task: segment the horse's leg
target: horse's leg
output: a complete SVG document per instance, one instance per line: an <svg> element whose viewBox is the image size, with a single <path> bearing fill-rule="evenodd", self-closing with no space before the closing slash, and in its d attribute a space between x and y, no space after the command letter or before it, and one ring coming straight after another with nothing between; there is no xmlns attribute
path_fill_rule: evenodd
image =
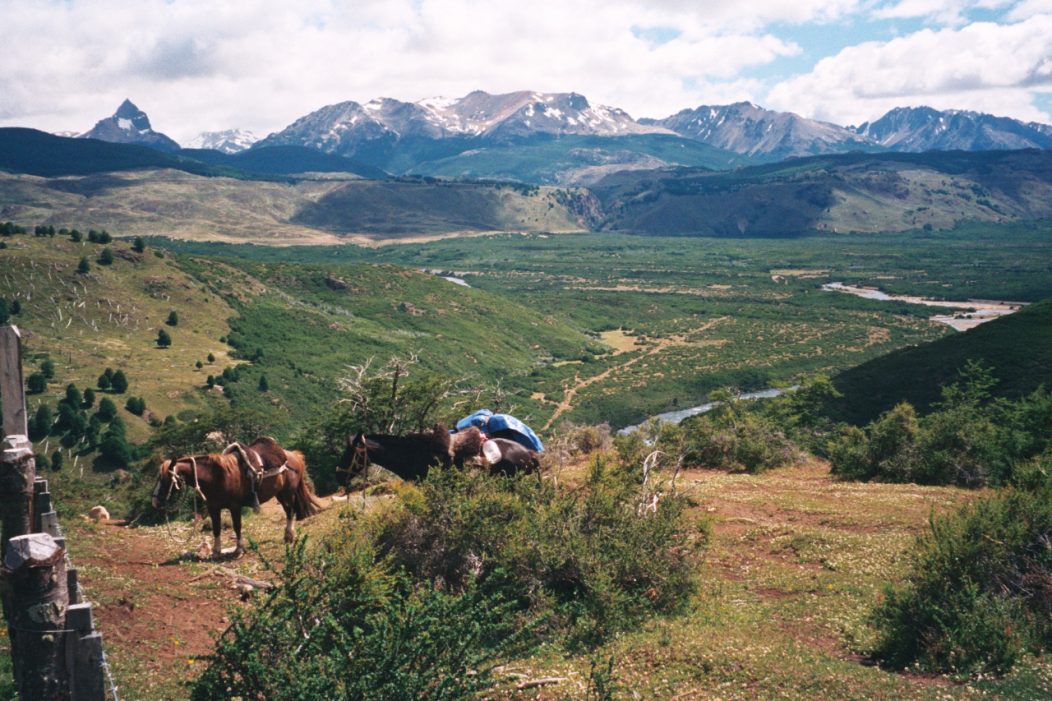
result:
<svg viewBox="0 0 1052 701"><path fill-rule="evenodd" d="M230 508L235 536L236 545L234 555L237 557L245 552L245 545L242 536L242 517L240 505L236 505Z"/></svg>
<svg viewBox="0 0 1052 701"><path fill-rule="evenodd" d="M209 507L209 512L211 520L213 539L213 558L219 558L221 555L221 541L220 537L221 531L221 509Z"/></svg>
<svg viewBox="0 0 1052 701"><path fill-rule="evenodd" d="M291 543L295 541L295 510L294 506L295 494L295 489L291 484L291 480L286 480L283 490L279 494L279 501L282 506L286 516L286 523L284 535L284 542Z"/></svg>

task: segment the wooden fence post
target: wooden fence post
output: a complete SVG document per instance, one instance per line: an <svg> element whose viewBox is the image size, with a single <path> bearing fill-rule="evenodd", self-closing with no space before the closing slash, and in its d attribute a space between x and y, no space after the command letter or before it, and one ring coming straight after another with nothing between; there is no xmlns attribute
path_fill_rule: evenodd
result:
<svg viewBox="0 0 1052 701"><path fill-rule="evenodd" d="M69 684L65 661L65 628L68 600L65 551L47 533L34 533L11 538L3 565L3 576L11 590L12 602L9 625L16 680L21 701L38 701L69 698Z"/></svg>
<svg viewBox="0 0 1052 701"><path fill-rule="evenodd" d="M103 667L103 648L101 635L94 630L92 616L92 605L88 603L70 604L66 619L68 632L67 645L67 668L71 674L70 684L72 701L102 701L105 697L105 679Z"/></svg>
<svg viewBox="0 0 1052 701"><path fill-rule="evenodd" d="M0 558L6 553L8 541L14 537L27 534L33 531L32 507L34 498L34 485L36 473L35 460L31 444L24 435L8 435L3 441L3 449L0 458L0 524L2 528L0 535Z"/></svg>
<svg viewBox="0 0 1052 701"><path fill-rule="evenodd" d="M21 334L17 326L5 325L0 327L0 397L3 401L2 422L3 436L15 435L27 436L28 428L21 360Z"/></svg>

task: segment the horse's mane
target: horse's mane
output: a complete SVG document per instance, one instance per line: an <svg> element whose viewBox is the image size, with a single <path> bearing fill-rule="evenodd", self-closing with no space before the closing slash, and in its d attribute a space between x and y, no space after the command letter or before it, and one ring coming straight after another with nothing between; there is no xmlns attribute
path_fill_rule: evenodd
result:
<svg viewBox="0 0 1052 701"><path fill-rule="evenodd" d="M239 469L238 458L236 454L227 454L208 453L204 454L199 454L179 456L174 459L166 459L161 462L161 473L167 471L173 462L190 464L191 460L196 461L199 465L206 460L217 465L227 471Z"/></svg>

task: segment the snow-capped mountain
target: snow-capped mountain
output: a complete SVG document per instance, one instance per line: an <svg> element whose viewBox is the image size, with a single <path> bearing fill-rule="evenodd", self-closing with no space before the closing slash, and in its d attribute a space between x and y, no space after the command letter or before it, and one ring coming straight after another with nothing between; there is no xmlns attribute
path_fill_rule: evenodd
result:
<svg viewBox="0 0 1052 701"><path fill-rule="evenodd" d="M228 154L238 153L251 147L260 138L250 130L238 129L229 129L220 131L202 132L185 144L185 148L192 149L207 149L216 150Z"/></svg>
<svg viewBox="0 0 1052 701"><path fill-rule="evenodd" d="M905 107L893 109L876 121L865 123L854 129L856 133L879 145L896 151L917 152L932 150L965 150L969 151L1038 148L1052 148L1052 126L1035 123L1025 123L1018 120L969 111L949 110L941 111L928 107Z"/></svg>
<svg viewBox="0 0 1052 701"><path fill-rule="evenodd" d="M397 141L412 137L439 139L455 137L485 137L498 140L542 134L558 135L567 134L612 136L629 134L670 133L665 128L639 124L622 110L601 106L592 107L584 96L574 93L549 94L524 91L499 95L476 91L457 99L433 98L410 103L388 98L378 98L363 105L352 101L326 106L299 119L285 129L262 140L258 145L297 144L344 155L354 154L362 144L378 140Z"/></svg>
<svg viewBox="0 0 1052 701"><path fill-rule="evenodd" d="M530 135L538 133L613 136L647 133L667 133L666 129L639 124L621 109L602 106L592 106L584 96L576 93L553 93L549 94L524 91L499 95L492 95L482 91L476 91L456 100L432 99L416 103L429 111L434 121L451 133L479 136L509 137Z"/></svg>
<svg viewBox="0 0 1052 701"><path fill-rule="evenodd" d="M161 151L172 152L179 150L179 144L167 136L152 129L148 116L129 100L125 99L113 116L101 120L89 131L80 135L79 138L91 138L111 142L144 145Z"/></svg>
<svg viewBox="0 0 1052 701"><path fill-rule="evenodd" d="M666 128L682 136L730 151L751 156L759 155L780 158L847 151L866 148L865 140L851 130L830 123L807 119L792 113L768 110L748 102L719 106L701 106L694 109L687 109L661 120L642 119L641 123Z"/></svg>

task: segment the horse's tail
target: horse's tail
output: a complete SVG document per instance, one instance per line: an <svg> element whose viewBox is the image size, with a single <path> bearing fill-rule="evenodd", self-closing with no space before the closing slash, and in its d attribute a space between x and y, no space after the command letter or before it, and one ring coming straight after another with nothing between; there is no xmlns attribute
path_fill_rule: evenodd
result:
<svg viewBox="0 0 1052 701"><path fill-rule="evenodd" d="M308 481L305 460L301 452L297 451L287 451L288 460L296 469L299 479L293 498L296 520L302 520L318 513L323 510L324 506L317 498L311 486Z"/></svg>

